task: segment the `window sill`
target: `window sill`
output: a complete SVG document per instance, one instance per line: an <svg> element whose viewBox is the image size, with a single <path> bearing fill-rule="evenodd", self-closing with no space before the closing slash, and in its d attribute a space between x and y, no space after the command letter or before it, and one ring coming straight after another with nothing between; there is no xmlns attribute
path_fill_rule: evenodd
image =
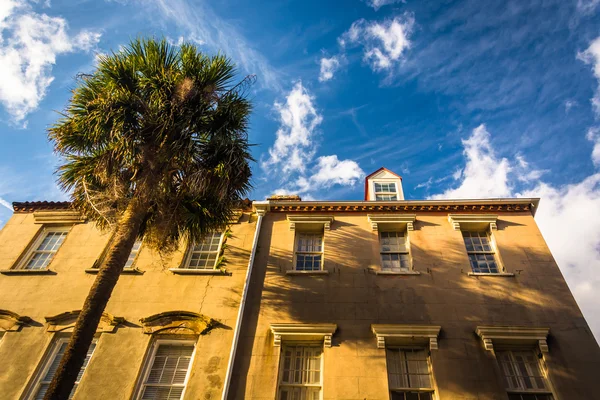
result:
<svg viewBox="0 0 600 400"><path fill-rule="evenodd" d="M168 269L174 274L187 275L229 275L226 271L219 269L196 269L176 268L172 268Z"/></svg>
<svg viewBox="0 0 600 400"><path fill-rule="evenodd" d="M418 271L398 271L400 272L392 271L388 271L376 270L375 273L377 275L418 275L422 274Z"/></svg>
<svg viewBox="0 0 600 400"><path fill-rule="evenodd" d="M469 271L468 276L491 276L510 277L515 277L515 274L513 273L505 273L507 272L501 273L478 273L470 272Z"/></svg>
<svg viewBox="0 0 600 400"><path fill-rule="evenodd" d="M122 274L136 275L140 275L144 273L144 271L142 271L136 268L131 268L127 269L123 269L121 273ZM99 268L90 268L83 270L87 273L92 274L97 274L99 270Z"/></svg>
<svg viewBox="0 0 600 400"><path fill-rule="evenodd" d="M0 274L9 275L38 275L51 274L55 274L57 273L48 269L38 269L34 270L22 269L7 269L5 270L0 270Z"/></svg>
<svg viewBox="0 0 600 400"><path fill-rule="evenodd" d="M296 276L325 275L329 275L329 271L327 270L310 271L306 271L288 270L289 271L285 271L286 275Z"/></svg>

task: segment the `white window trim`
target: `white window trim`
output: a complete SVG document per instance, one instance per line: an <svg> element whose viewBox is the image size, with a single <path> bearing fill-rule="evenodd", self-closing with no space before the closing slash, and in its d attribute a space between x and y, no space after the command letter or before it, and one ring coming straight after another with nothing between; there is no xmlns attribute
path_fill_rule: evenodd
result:
<svg viewBox="0 0 600 400"><path fill-rule="evenodd" d="M539 327L504 326L478 326L475 331L482 341L486 350L493 351L495 345L536 345L542 353L548 353L547 337L549 334L549 328Z"/></svg>
<svg viewBox="0 0 600 400"><path fill-rule="evenodd" d="M48 233L53 232L66 232L67 234L60 247L53 254L51 259L46 267L42 269L34 269L30 271L44 271L49 269L57 254L60 249L63 245L67 238L72 226L58 226L46 225L48 226L43 226L29 246L24 255L13 269L18 270L28 271L30 270L25 268L33 256L37 249L46 237Z"/></svg>
<svg viewBox="0 0 600 400"><path fill-rule="evenodd" d="M410 239L409 234L407 230L401 231L402 230L387 229L383 229L378 232L379 249L380 257L380 270L376 272L379 274L406 274L415 273L414 268L412 256L410 249ZM406 251L402 252L396 251L389 251L385 252L381 250L381 232L400 232L404 233L405 241L405 245ZM383 254L404 254L408 255L409 265L408 271L383 271ZM400 265L402 265L401 260L400 261Z"/></svg>
<svg viewBox="0 0 600 400"><path fill-rule="evenodd" d="M50 351L43 355L42 358L38 363L41 367L35 376L24 398L31 400L34 400L37 393L42 383L42 379L47 372L63 343L70 341L70 337L60 337L50 342ZM92 352L88 363L82 375L82 379L92 359L97 347L97 340L95 337L92 341L96 346ZM76 394L79 387L79 381L75 390L74 395Z"/></svg>
<svg viewBox="0 0 600 400"><path fill-rule="evenodd" d="M150 345L152 346L149 353L148 353L143 362L140 377L137 384L134 398L140 400L143 394L145 386L145 382L150 372L153 360L158 349L161 344L189 345L193 345L194 347L187 372L184 381L181 399L185 399L185 394L189 381L197 348L196 344L196 340L188 339L176 340L178 339L155 339Z"/></svg>
<svg viewBox="0 0 600 400"><path fill-rule="evenodd" d="M323 396L324 390L323 391L324 379L324 347L321 342L315 341L301 341L299 342L292 342L284 344L281 348L279 360L279 366L277 384L277 399L280 400L281 396L281 390L283 371L284 364L283 360L285 347L289 346L321 347L320 366L320 385L310 384L286 384L283 386L290 387L299 387L320 388L320 400L323 400Z"/></svg>
<svg viewBox="0 0 600 400"><path fill-rule="evenodd" d="M190 268L189 264L191 260L193 249L196 243L190 243L188 247L184 261L179 269L193 271L212 271L216 270L224 239L225 232L221 232L219 243L216 253L215 261L213 267L214 268ZM214 252L198 252L203 254L205 253L210 254Z"/></svg>
<svg viewBox="0 0 600 400"><path fill-rule="evenodd" d="M371 181L373 193L373 199L376 201L394 201L401 200L400 192L399 187L399 183L396 179L392 180L388 179L380 180L376 179ZM377 200L377 195L390 195L394 192L377 192L376 189L376 184L394 184L396 189L395 193L396 199L397 200Z"/></svg>
<svg viewBox="0 0 600 400"><path fill-rule="evenodd" d="M434 378L432 362L431 361L431 356L429 353L427 356L427 361L428 369L432 387L430 388L421 388L407 387L403 388L399 387L397 388L393 388L389 386L389 370L387 364L387 353L386 356L386 371L388 382L388 390L390 393L395 391L398 392L418 392L431 393L433 398L438 398L435 397L437 392ZM426 347L420 346L385 346L386 353L388 349L411 350L422 350L426 352L430 353L430 349Z"/></svg>
<svg viewBox="0 0 600 400"><path fill-rule="evenodd" d="M480 229L461 229L461 236L463 240L463 245L468 256L474 254L472 255L483 254L489 254L493 256L498 268L498 273L490 272L476 272L472 271L471 265L469 265L470 271L467 275L474 276L515 276L514 273L509 273L506 269L502 261L494 235L491 229L485 231L491 247L493 251L468 251L464 242L464 237L462 237L462 232L485 232Z"/></svg>
<svg viewBox="0 0 600 400"><path fill-rule="evenodd" d="M277 323L269 325L272 333L273 333L274 339L273 345L276 347L280 347L282 342L293 341L291 342L305 341L312 342L323 341L323 346L326 348L332 346L332 337L337 329L337 325L325 323L315 324L291 323Z"/></svg>
<svg viewBox="0 0 600 400"><path fill-rule="evenodd" d="M325 249L324 234L325 233L305 231L296 231L294 241L294 250L293 271L297 273L311 273L324 271L324 253ZM306 234L321 234L321 252L298 252L298 246L299 236L300 236ZM297 254L316 255L321 254L320 270L316 271L306 271L297 269Z"/></svg>
<svg viewBox="0 0 600 400"><path fill-rule="evenodd" d="M384 349L388 346L418 346L428 345L430 350L438 350L438 336L442 326L426 325L385 324L371 324L371 331L375 334L377 341L377 348Z"/></svg>
<svg viewBox="0 0 600 400"><path fill-rule="evenodd" d="M290 228L292 231L296 230L297 224L303 225L304 224L310 224L313 226L322 225L324 230L330 230L331 224L334 220L334 217L331 215L288 215L287 218Z"/></svg>

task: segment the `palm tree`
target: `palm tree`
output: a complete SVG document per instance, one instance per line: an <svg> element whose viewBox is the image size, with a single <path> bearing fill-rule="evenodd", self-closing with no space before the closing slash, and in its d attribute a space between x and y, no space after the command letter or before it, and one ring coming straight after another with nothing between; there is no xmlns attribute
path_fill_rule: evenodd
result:
<svg viewBox="0 0 600 400"><path fill-rule="evenodd" d="M202 54L192 45L171 46L166 40L138 39L116 52L100 56L97 68L92 74L80 76L62 118L49 129L49 136L65 164L58 168L58 180L63 189L71 192L72 205L102 229L112 231L113 235L98 273L76 322L69 344L44 399L68 399L100 319L136 239L144 236L144 242L161 251L172 250L183 240L192 241L199 240L208 232L223 226L250 187L250 156L247 132L251 105L238 85L231 85L236 72L230 60L221 55L210 57Z"/></svg>

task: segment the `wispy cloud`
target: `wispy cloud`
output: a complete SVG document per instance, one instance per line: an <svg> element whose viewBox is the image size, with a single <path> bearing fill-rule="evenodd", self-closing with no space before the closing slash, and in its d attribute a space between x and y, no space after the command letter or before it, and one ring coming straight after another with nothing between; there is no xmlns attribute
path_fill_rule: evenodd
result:
<svg viewBox="0 0 600 400"><path fill-rule="evenodd" d="M584 14L589 14L593 13L600 3L600 0L577 0L577 9Z"/></svg>
<svg viewBox="0 0 600 400"><path fill-rule="evenodd" d="M274 191L279 194L286 193L299 193L304 195L337 185L344 186L353 186L365 175L357 162L350 160L340 160L337 155L328 155L319 157L314 160L317 150L316 131L323 119L315 105L315 97L303 86L302 82L297 82L288 94L284 103L277 102L273 105L279 116L279 126L273 146L268 150L269 156L261 161L261 166L265 172L273 176L280 176L282 180L281 187Z"/></svg>
<svg viewBox="0 0 600 400"><path fill-rule="evenodd" d="M364 0L367 5L373 8L377 11L382 7L388 5L399 3L406 3L406 0Z"/></svg>
<svg viewBox="0 0 600 400"><path fill-rule="evenodd" d="M170 22L175 24L187 32L186 38L193 41L203 43L214 51L222 51L231 58L247 73L257 74L259 84L270 89L280 90L280 74L258 50L240 33L236 27L215 13L211 7L208 1L200 1L200 4L192 4L185 0L153 0L149 1L139 0L139 5L150 6L153 17L159 16Z"/></svg>
<svg viewBox="0 0 600 400"><path fill-rule="evenodd" d="M36 109L46 94L47 89L53 80L52 69L58 55L79 51L88 51L95 47L102 35L98 32L84 30L74 35L69 35L67 21L60 17L52 17L46 14L36 13L28 2L21 0L6 0L0 6L0 77L0 100L12 118L13 122L21 123L29 113Z"/></svg>
<svg viewBox="0 0 600 400"><path fill-rule="evenodd" d="M463 141L465 161L465 166L457 186L431 198L470 198L493 197L541 197L541 203L536 215L536 220L557 262L594 332L596 337L600 337L600 277L598 273L600 266L600 239L597 234L600 230L600 218L590 218L591 215L600 215L600 173L596 172L576 183L556 186L540 180L543 171L538 171L531 167L521 155L512 160L498 156L492 144L490 134L482 124L474 130L469 138ZM519 180L519 176L525 176L525 188L519 191L510 183ZM598 155L594 146L594 162Z"/></svg>
<svg viewBox="0 0 600 400"><path fill-rule="evenodd" d="M592 160L595 166L600 168L600 128L596 127L591 127L588 131L586 138L594 144L592 152Z"/></svg>
<svg viewBox="0 0 600 400"><path fill-rule="evenodd" d="M600 118L600 36L595 39L585 51L578 53L577 57L586 63L592 65L594 75L598 81L598 86L595 95L591 101L596 112L596 116Z"/></svg>
<svg viewBox="0 0 600 400"><path fill-rule="evenodd" d="M414 17L407 12L403 16L399 16L379 22L380 21L367 21L363 19L358 20L353 23L347 32L340 37L338 41L343 48L358 46L362 46L363 50L363 59L375 72L388 70L398 62L402 60L402 56L411 45L410 38L414 24Z"/></svg>

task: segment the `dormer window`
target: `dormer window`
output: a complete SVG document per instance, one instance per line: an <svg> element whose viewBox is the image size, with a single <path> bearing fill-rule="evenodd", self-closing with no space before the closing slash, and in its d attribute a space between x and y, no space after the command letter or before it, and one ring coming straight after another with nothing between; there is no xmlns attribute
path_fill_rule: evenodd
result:
<svg viewBox="0 0 600 400"><path fill-rule="evenodd" d="M370 201L393 201L404 200L404 197L402 187L402 178L398 175L384 168L380 168L380 169L367 176L365 180L365 200Z"/></svg>
<svg viewBox="0 0 600 400"><path fill-rule="evenodd" d="M387 201L398 200L397 196L396 183L380 183L374 182L375 190L375 199L378 201Z"/></svg>

